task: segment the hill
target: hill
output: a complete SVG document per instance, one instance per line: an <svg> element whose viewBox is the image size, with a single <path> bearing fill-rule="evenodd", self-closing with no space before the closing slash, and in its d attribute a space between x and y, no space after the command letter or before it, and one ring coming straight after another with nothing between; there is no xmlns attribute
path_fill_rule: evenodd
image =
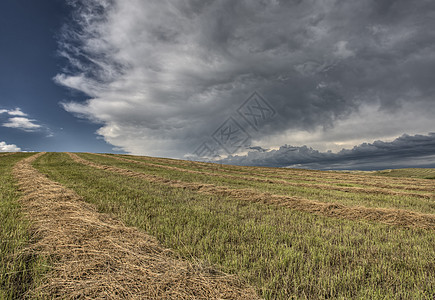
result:
<svg viewBox="0 0 435 300"><path fill-rule="evenodd" d="M0 289L4 295L31 295L79 297L158 298L215 298L252 299L258 297L269 299L324 299L329 298L364 299L377 298L431 299L435 292L435 234L435 186L433 180L373 173L352 173L234 166L139 156L83 153L18 153L0 157L3 201L0 217L5 225L0 232L2 240Z"/></svg>
<svg viewBox="0 0 435 300"><path fill-rule="evenodd" d="M412 178L431 179L435 179L435 169L431 168L406 168L404 169L393 169L378 171L373 174L376 175L392 177L407 177Z"/></svg>

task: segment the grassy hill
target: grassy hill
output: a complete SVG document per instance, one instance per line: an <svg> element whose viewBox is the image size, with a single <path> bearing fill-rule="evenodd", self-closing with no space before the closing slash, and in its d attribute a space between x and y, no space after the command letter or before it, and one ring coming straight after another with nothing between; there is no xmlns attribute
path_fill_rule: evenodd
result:
<svg viewBox="0 0 435 300"><path fill-rule="evenodd" d="M376 175L392 177L408 177L412 178L431 179L435 179L435 169L431 168L407 168L403 169L393 169L378 171L374 173Z"/></svg>
<svg viewBox="0 0 435 300"><path fill-rule="evenodd" d="M236 276L243 282L253 287L258 295L267 299L387 299L391 298L412 299L431 299L435 293L435 187L433 180L412 177L416 174L398 177L384 174L360 174L320 171L230 166L159 158L118 155L48 153L38 157L32 164L35 169L55 182L77 194L80 200L93 206L97 211L151 236L181 259ZM12 166L28 155L18 154L0 158L5 176L10 176ZM21 248L33 242L28 239L24 239ZM10 201L18 203L19 191Z"/></svg>

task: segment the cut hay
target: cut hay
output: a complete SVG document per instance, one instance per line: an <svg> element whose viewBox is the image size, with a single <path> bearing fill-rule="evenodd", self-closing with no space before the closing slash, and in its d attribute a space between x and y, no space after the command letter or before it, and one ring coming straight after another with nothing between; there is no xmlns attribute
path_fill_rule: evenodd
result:
<svg viewBox="0 0 435 300"><path fill-rule="evenodd" d="M7 153L0 153L0 157L5 156L13 155L14 154L18 152L9 152Z"/></svg>
<svg viewBox="0 0 435 300"><path fill-rule="evenodd" d="M347 206L335 203L326 203L303 198L278 195L274 195L269 193L258 192L250 189L235 189L223 186L218 186L211 184L192 183L168 179L157 176L106 165L99 164L83 159L72 153L67 154L76 162L96 168L132 177L140 178L148 181L167 185L172 187L188 189L202 193L228 196L237 199L281 206L325 216L355 220L364 220L405 227L423 228L433 230L435 229L435 215L414 212L402 209L380 208L372 208L360 206Z"/></svg>
<svg viewBox="0 0 435 300"><path fill-rule="evenodd" d="M19 183L20 189L24 195L21 200L22 206L32 223L32 229L35 233L34 243L27 250L48 258L51 267L40 285L30 292L30 296L45 298L86 299L237 299L259 299L254 290L236 277L196 263L190 263L177 257L174 253L160 245L156 239L134 228L130 228L105 214L101 214L91 205L84 202L76 193L49 179L31 166L31 162L44 153L40 153L16 163L13 172Z"/></svg>
<svg viewBox="0 0 435 300"><path fill-rule="evenodd" d="M314 188L317 189L356 193L389 195L400 196L407 196L426 199L434 199L434 193L417 193L398 191L392 191L391 189L360 187L346 187L336 186L329 184L323 184L297 183L284 180L276 180L257 178L248 175L245 179L237 176L223 174L219 174L186 169L170 166L166 166L160 165L128 159L120 157L101 154L95 154L97 155L110 158L121 161L137 164L153 167L200 175L212 176L231 179L235 180L248 179L255 182L267 183L285 185L296 187Z"/></svg>
<svg viewBox="0 0 435 300"><path fill-rule="evenodd" d="M248 167L227 165L223 166L219 164L205 163L180 160L157 158L152 158L140 156L133 156L141 161L138 162L145 162L151 165L163 167L174 167L171 166L149 163L149 161L166 164L170 163L179 166L188 168L193 167L209 171L208 173L222 172L243 175L252 177L254 176L281 179L282 180L298 180L306 182L323 183L327 180L332 184L358 184L367 187L376 187L389 189L435 192L435 187L432 181L410 178L411 182L406 178L402 178L398 181L393 180L389 177L371 176L366 175L356 179L351 177L351 173L323 171L275 168L275 170L269 170L269 168ZM131 155L111 155L97 154L113 158L126 158L133 162L139 160L133 160ZM259 173L253 172L256 170L261 172ZM179 168L185 170L184 168Z"/></svg>

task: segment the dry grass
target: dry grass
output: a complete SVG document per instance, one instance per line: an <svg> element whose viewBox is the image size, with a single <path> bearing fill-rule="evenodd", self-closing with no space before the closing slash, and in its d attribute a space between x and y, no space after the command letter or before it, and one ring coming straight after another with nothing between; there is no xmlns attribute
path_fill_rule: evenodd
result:
<svg viewBox="0 0 435 300"><path fill-rule="evenodd" d="M47 178L31 166L31 162L43 154L43 152L18 162L13 171L24 195L21 200L23 208L33 224L33 229L39 239L27 250L46 256L53 266L44 279L42 284L31 292L34 296L48 298L58 298L75 299L79 298L114 299L124 298L133 299L252 299L259 298L252 289L235 277L198 264L192 264L178 258L169 250L164 248L152 237L96 211L94 207L86 203L74 192Z"/></svg>
<svg viewBox="0 0 435 300"><path fill-rule="evenodd" d="M111 166L97 164L81 158L72 153L68 153L71 158L75 161L95 168L109 171L128 176L140 178L152 182L168 185L172 187L183 188L197 191L201 193L214 194L231 197L237 199L270 204L286 207L325 216L343 218L353 220L365 220L406 227L413 227L435 230L435 215L419 213L401 209L397 209L358 207L349 207L344 205L333 203L325 203L302 198L277 195L273 195L269 193L264 193L249 189L234 189L222 186L218 186L211 184L204 184L184 182L177 180L166 179L161 177L142 173Z"/></svg>
<svg viewBox="0 0 435 300"><path fill-rule="evenodd" d="M176 165L186 170L190 170L190 168L204 170L208 172L218 173L222 172L242 175L251 177L254 176L280 179L285 180L297 180L333 184L339 184L343 183L350 184L359 184L365 187L376 187L390 189L435 192L435 187L431 181L425 180L421 180L410 178L400 178L400 179L366 175L360 176L354 176L358 173L322 171L298 169L293 169L275 168L272 170L269 168L248 167L225 165L197 162L178 160L159 158L153 158L140 156L122 155L103 155L110 158L122 157L127 158L131 161L150 162L149 166L171 167ZM372 171L368 174L374 174Z"/></svg>
<svg viewBox="0 0 435 300"><path fill-rule="evenodd" d="M5 156L12 155L16 153L17 152L9 152L7 153L0 153L0 157Z"/></svg>
<svg viewBox="0 0 435 300"><path fill-rule="evenodd" d="M1 156L0 161L0 299L5 300L23 299L23 297L30 288L38 284L38 280L46 269L46 263L35 254L23 251L28 244L32 242L32 232L29 230L30 224L23 213L19 204L20 194L18 190L17 183L12 174L13 166L20 160L30 156L30 153L18 153L15 155Z"/></svg>
<svg viewBox="0 0 435 300"><path fill-rule="evenodd" d="M282 207L208 194L149 181L136 177L126 176L74 162L66 153L48 153L33 163L34 167L51 179L73 190L87 202L93 204L98 210L156 237L161 244L188 260L198 259L214 266L227 273L236 274L256 288L258 294L267 299L432 299L435 291L434 262L435 252L435 236L431 230L386 225L378 222L356 221L337 218L332 218ZM265 192L267 184L250 183L235 183L231 180L210 180L203 176L167 170L159 170L89 154L77 154L83 158L98 164L103 164L187 182L210 183L237 189L243 187ZM328 192L328 197L317 198L334 202L334 194ZM348 204L338 197L336 203ZM360 195L353 192L355 197L358 202ZM320 189L316 195L323 196ZM269 193L275 194L272 188ZM308 199L317 200L314 196Z"/></svg>
<svg viewBox="0 0 435 300"><path fill-rule="evenodd" d="M374 172L373 171L374 175L390 177L412 178L429 179L435 179L435 169L433 168L406 168L402 169L393 169L377 171Z"/></svg>
<svg viewBox="0 0 435 300"><path fill-rule="evenodd" d="M336 186L329 184L318 184L300 183L291 182L284 180L276 180L257 178L249 176L249 180L252 181L265 183L269 183L299 187L315 188L319 188L323 190L331 190L354 193L377 194L401 196L407 196L420 198L427 199L434 199L434 193L425 193L423 194L399 191L393 191L390 189L377 188L361 187L348 187ZM175 167L171 166L166 166L160 165L128 159L122 158L122 157L106 155L102 154L97 154L100 156L108 157L113 159L127 162L132 163L161 168L177 171L181 171L186 173L206 175L211 175L223 178L236 179L240 179L240 177L224 174L211 174L207 172L185 169Z"/></svg>

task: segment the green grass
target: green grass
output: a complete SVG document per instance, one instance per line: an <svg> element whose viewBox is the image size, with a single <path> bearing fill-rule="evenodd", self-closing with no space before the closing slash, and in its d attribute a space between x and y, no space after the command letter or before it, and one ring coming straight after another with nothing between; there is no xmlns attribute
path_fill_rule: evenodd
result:
<svg viewBox="0 0 435 300"><path fill-rule="evenodd" d="M434 231L402 228L374 223L327 218L284 208L202 194L148 182L137 178L126 177L75 163L66 154L50 153L38 159L33 165L54 180L73 189L88 202L95 204L100 211L110 214L126 223L155 236L165 246L173 249L183 257L194 260L199 260L246 279L264 298L273 299L431 299L435 293L435 236Z"/></svg>
<svg viewBox="0 0 435 300"><path fill-rule="evenodd" d="M378 171L373 173L375 175L385 176L390 177L407 177L412 178L431 179L435 179L435 169L431 168L407 168L405 169L395 169Z"/></svg>
<svg viewBox="0 0 435 300"><path fill-rule="evenodd" d="M298 186L292 186L275 183L270 183L256 182L248 178L241 177L236 179L216 176L212 174L207 175L186 173L188 172L170 170L162 168L131 163L117 160L109 157L105 157L92 154L78 154L83 158L97 163L120 167L126 169L155 175L170 179L188 182L194 182L209 183L221 186L226 186L234 188L253 188L262 192L269 192L275 194L297 196L318 201L339 203L350 206L358 206L406 209L426 213L435 213L435 201L431 199L420 198L407 195L397 195L371 194L355 192L350 193L348 192L322 189L322 187L317 188Z"/></svg>
<svg viewBox="0 0 435 300"><path fill-rule="evenodd" d="M31 239L31 234L29 230L30 224L22 214L18 201L20 194L17 190L16 182L11 173L13 165L20 160L31 154L18 153L13 155L0 157L0 299L18 299L22 298L29 288L33 287L45 271L44 263L42 259L30 254L26 254L22 253L23 248L27 246Z"/></svg>

